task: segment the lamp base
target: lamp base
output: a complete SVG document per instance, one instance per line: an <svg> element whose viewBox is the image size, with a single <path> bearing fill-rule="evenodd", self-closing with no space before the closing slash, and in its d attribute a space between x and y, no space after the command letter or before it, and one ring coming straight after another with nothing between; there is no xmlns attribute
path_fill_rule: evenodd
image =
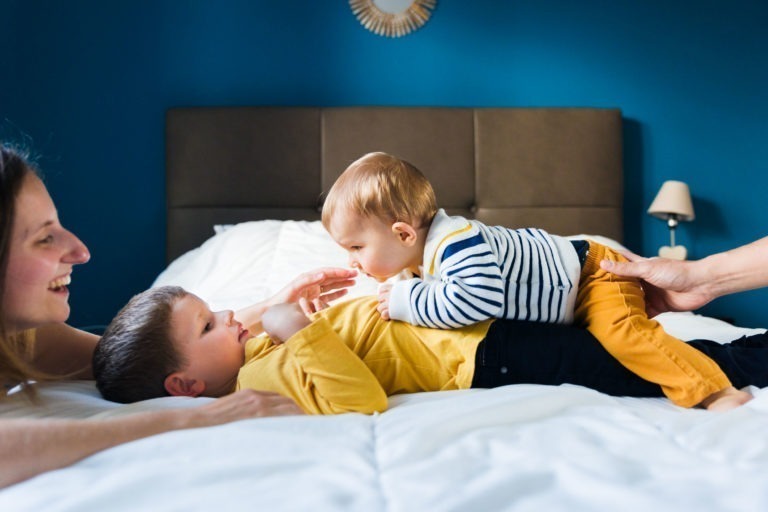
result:
<svg viewBox="0 0 768 512"><path fill-rule="evenodd" d="M687 251L685 247L681 245L677 245L672 247L668 246L662 246L659 251L659 256L661 257L678 260L685 260L687 256Z"/></svg>

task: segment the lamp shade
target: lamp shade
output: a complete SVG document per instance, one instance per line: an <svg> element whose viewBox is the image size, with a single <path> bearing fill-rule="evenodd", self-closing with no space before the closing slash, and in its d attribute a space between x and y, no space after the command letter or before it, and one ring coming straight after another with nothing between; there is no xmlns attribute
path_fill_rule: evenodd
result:
<svg viewBox="0 0 768 512"><path fill-rule="evenodd" d="M663 184L648 210L648 214L664 220L674 216L681 221L692 221L695 217L692 201L688 185L685 182L671 180L663 183Z"/></svg>

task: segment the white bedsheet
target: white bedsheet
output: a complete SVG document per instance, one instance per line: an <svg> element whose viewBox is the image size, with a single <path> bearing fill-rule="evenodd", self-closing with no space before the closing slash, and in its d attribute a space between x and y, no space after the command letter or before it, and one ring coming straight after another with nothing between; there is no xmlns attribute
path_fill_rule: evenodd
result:
<svg viewBox="0 0 768 512"><path fill-rule="evenodd" d="M387 412L371 416L355 414L254 419L216 427L173 432L122 445L0 491L0 511L251 511L255 510L294 511L558 511L716 511L763 512L768 510L768 389L749 388L756 398L739 409L720 414L675 407L666 399L615 398L578 386L515 385L489 390L424 393L394 397ZM231 228L171 265L155 284L182 284L219 308L237 308L271 294L294 275L322 263L344 265L344 254L328 243L317 223L269 223ZM100 417L156 408L198 406L210 399L166 398L122 406L100 399L92 382L70 382L42 386L40 407L32 407L17 395L0 404L0 417ZM684 339L707 338L723 341L754 332L698 315L673 313L659 317L669 332ZM374 283L363 282L351 293L356 296L376 290Z"/></svg>

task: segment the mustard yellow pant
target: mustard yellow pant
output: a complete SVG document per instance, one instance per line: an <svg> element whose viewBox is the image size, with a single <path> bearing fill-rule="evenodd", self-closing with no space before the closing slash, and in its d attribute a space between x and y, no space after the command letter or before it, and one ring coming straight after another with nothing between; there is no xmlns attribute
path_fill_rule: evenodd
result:
<svg viewBox="0 0 768 512"><path fill-rule="evenodd" d="M624 256L605 246L590 241L589 250L581 274L575 312L575 322L587 328L616 359L632 372L645 379L660 385L665 395L678 406L693 407L710 395L732 385L716 363L702 353L666 333L658 322L648 318L645 309L644 293L638 281L634 279L622 278L602 270L599 265L601 260L625 261Z"/></svg>

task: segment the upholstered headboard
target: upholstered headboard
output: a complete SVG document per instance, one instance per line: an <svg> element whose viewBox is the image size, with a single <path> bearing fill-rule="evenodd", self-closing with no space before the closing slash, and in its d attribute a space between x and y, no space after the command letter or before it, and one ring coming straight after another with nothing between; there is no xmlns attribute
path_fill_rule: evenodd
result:
<svg viewBox="0 0 768 512"><path fill-rule="evenodd" d="M232 107L228 108L176 108L168 110L166 130L167 172L167 257L169 261L213 235L212 225L262 219L318 219L323 194L348 164L369 151L385 151L412 162L432 181L439 205L451 213L473 217L488 223L514 227L537 226L562 235L585 233L603 235L622 241L622 116L618 109L568 108L425 108L369 107L331 108Z"/></svg>

